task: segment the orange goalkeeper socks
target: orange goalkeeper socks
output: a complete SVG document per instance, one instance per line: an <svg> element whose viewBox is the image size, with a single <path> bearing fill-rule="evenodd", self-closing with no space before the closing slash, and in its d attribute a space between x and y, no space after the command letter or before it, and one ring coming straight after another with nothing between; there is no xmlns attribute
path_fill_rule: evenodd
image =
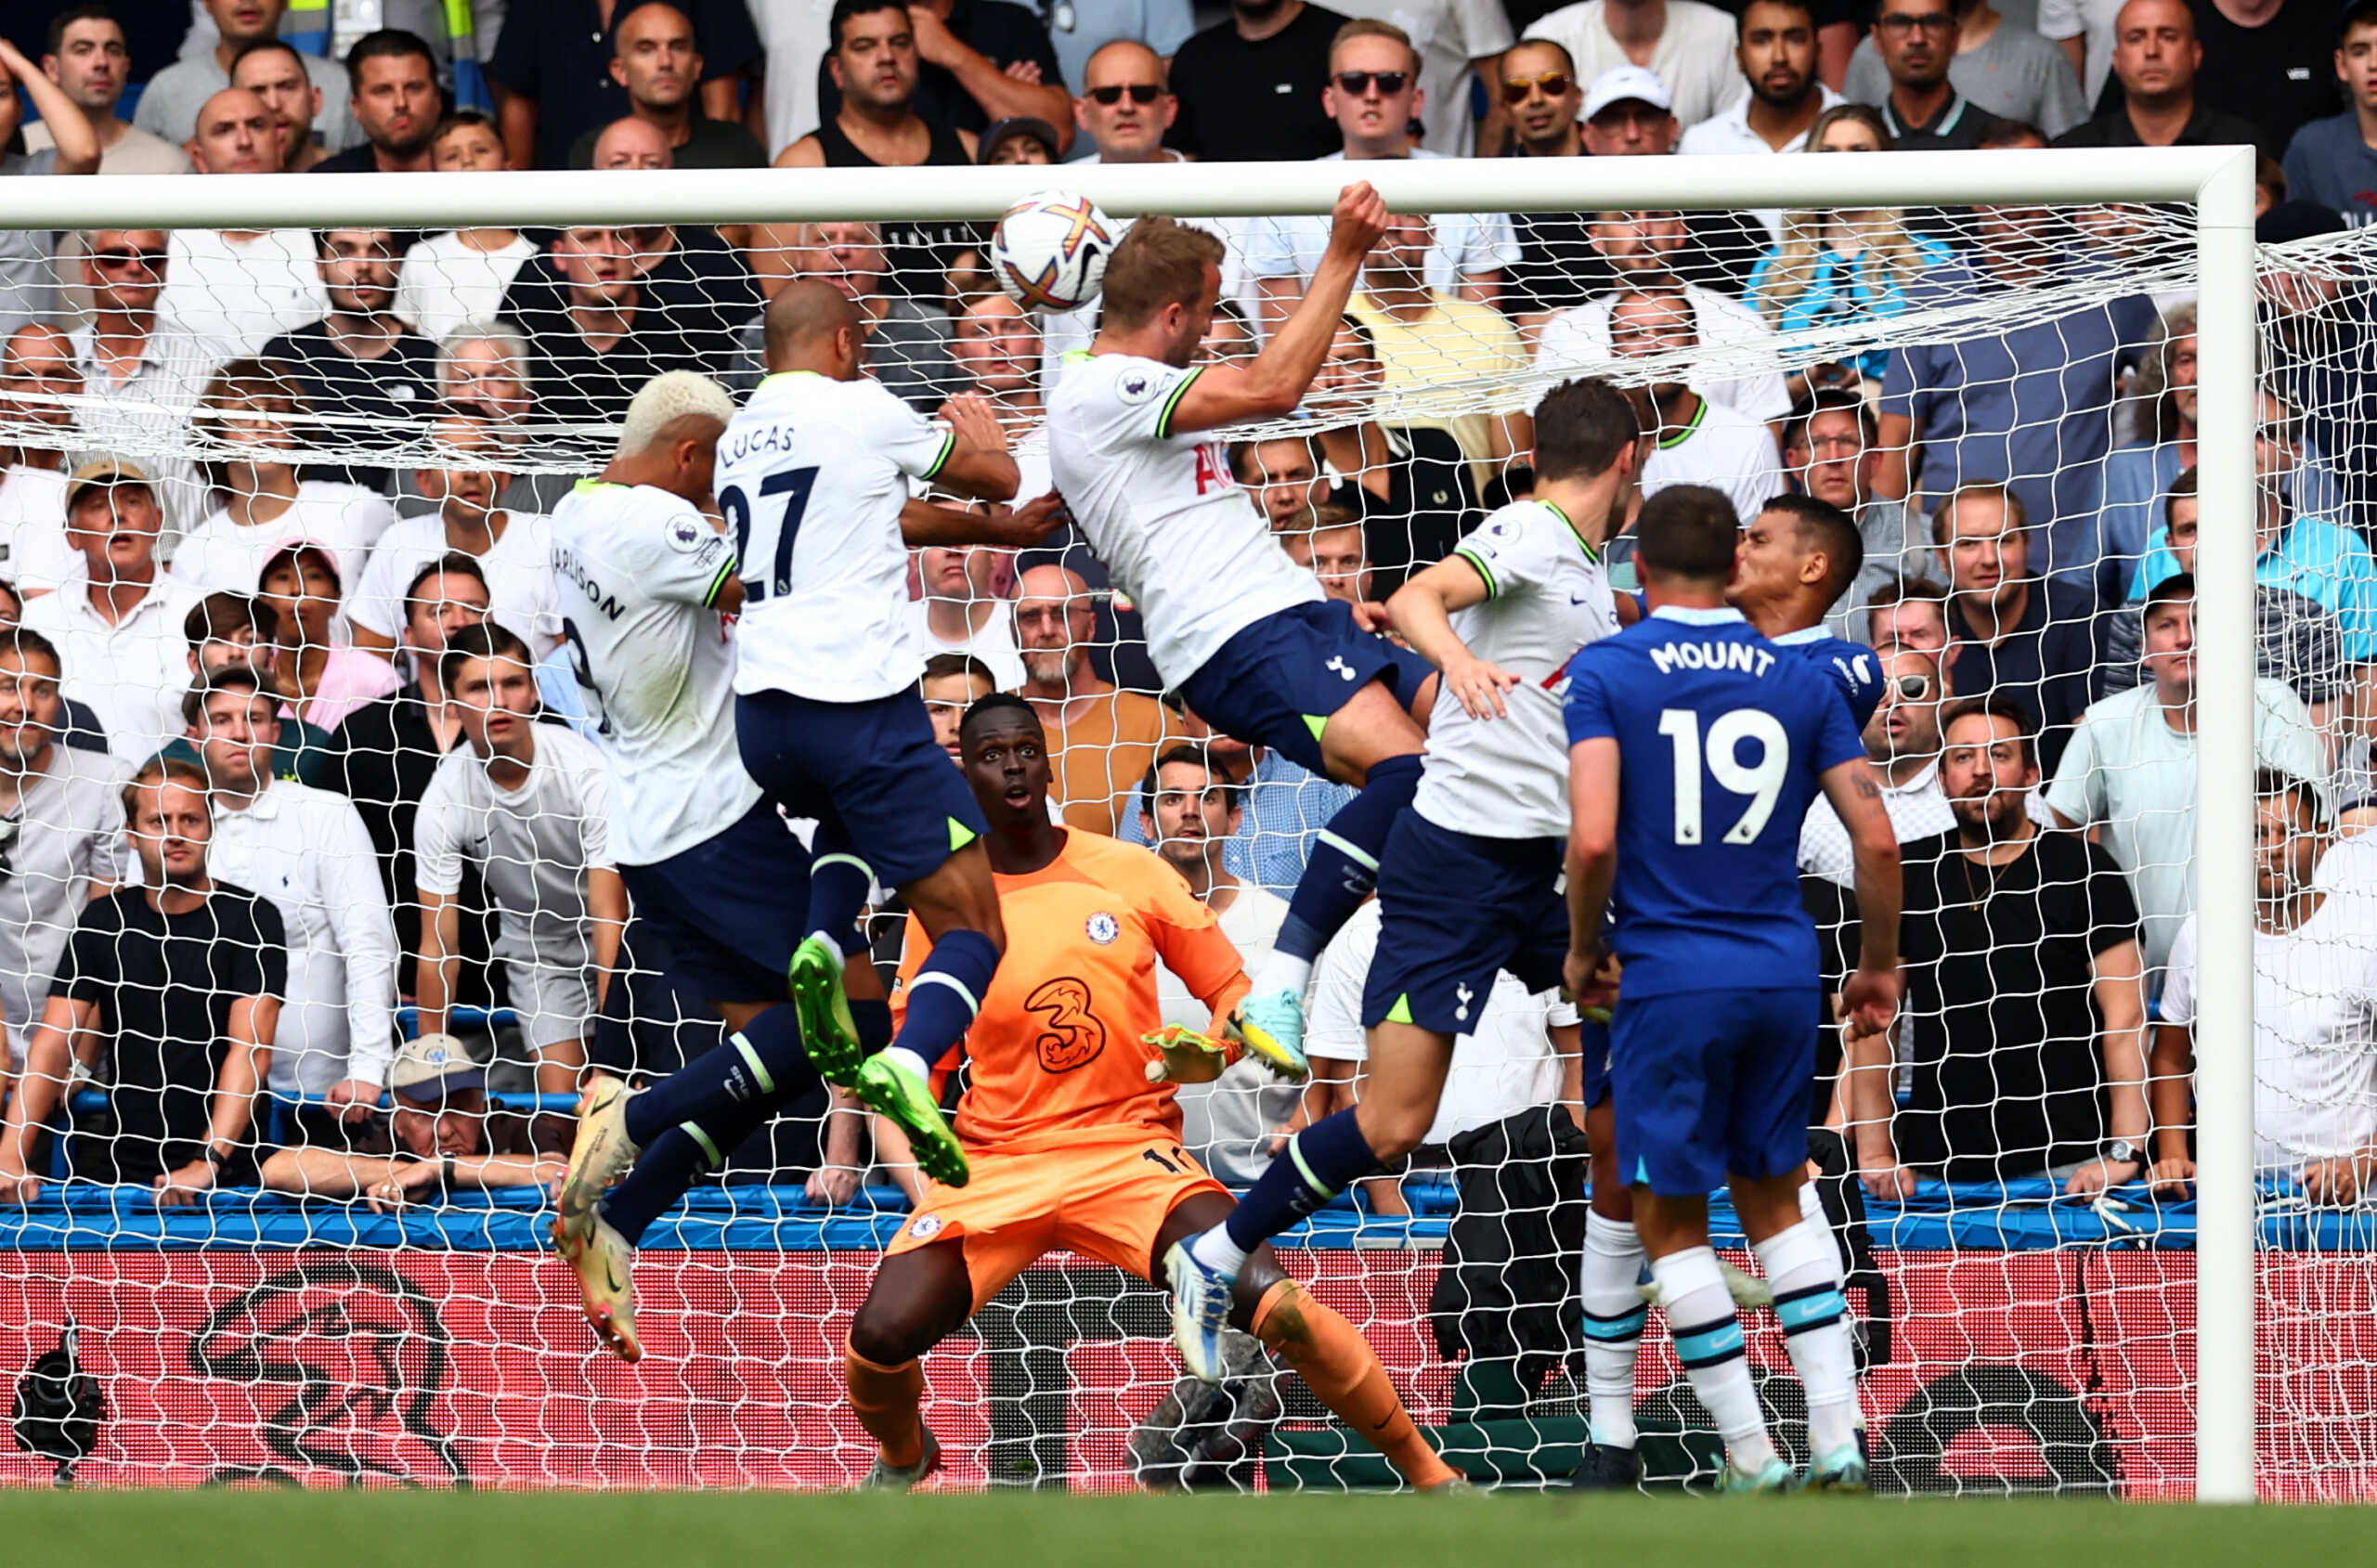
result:
<svg viewBox="0 0 2377 1568"><path fill-rule="evenodd" d="M924 1385L920 1361L913 1358L897 1367L882 1367L862 1356L845 1343L845 1381L851 1405L865 1430L877 1440L884 1464L903 1469L920 1463L924 1453L924 1431L920 1417L920 1402Z"/></svg>
<svg viewBox="0 0 2377 1568"><path fill-rule="evenodd" d="M1282 1280L1266 1291L1253 1315L1253 1335L1290 1365L1323 1403L1385 1456L1412 1485L1423 1490L1457 1478L1415 1426L1382 1364L1357 1330L1339 1314L1309 1296L1292 1281Z"/></svg>

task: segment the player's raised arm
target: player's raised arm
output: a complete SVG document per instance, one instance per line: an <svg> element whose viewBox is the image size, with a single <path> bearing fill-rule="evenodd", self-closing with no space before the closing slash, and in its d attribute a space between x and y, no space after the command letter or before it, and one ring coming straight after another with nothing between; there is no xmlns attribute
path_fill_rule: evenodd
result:
<svg viewBox="0 0 2377 1568"><path fill-rule="evenodd" d="M968 393L948 399L940 411L949 425L952 444L939 469L930 477L935 486L981 499L1004 501L1013 499L1020 485L1020 471L1008 448L1006 435L987 399Z"/></svg>
<svg viewBox="0 0 2377 1568"><path fill-rule="evenodd" d="M1038 543L1066 520L1063 499L1053 491L1014 509L996 507L989 511L966 510L913 499L903 506L901 518L903 538L909 547L987 545L1019 550Z"/></svg>
<svg viewBox="0 0 2377 1568"><path fill-rule="evenodd" d="M1468 557L1456 554L1434 564L1407 581L1388 601L1388 617L1409 644L1442 670L1444 685L1455 693L1472 719L1508 717L1502 692L1517 684L1520 678L1474 654L1451 626L1449 615L1483 603L1489 595L1483 571Z"/></svg>
<svg viewBox="0 0 2377 1568"><path fill-rule="evenodd" d="M1367 257L1384 231L1388 215L1383 200L1366 181L1344 187L1335 207L1329 246L1299 305L1250 365L1205 367L1186 389L1169 417L1166 428L1172 434L1202 431L1253 420L1283 417L1296 408L1322 363Z"/></svg>
<svg viewBox="0 0 2377 1568"><path fill-rule="evenodd" d="M1851 839L1860 924L1860 963L1842 990L1849 1034L1857 1038L1887 1030L1896 1012L1899 991L1899 934L1903 890L1898 844L1869 761L1861 757L1827 769L1821 776L1820 784Z"/></svg>

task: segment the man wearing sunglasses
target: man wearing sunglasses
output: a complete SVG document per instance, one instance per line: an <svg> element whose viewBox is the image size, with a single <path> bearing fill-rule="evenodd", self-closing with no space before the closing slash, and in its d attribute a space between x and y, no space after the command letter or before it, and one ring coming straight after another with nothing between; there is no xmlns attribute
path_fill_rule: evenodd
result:
<svg viewBox="0 0 2377 1568"><path fill-rule="evenodd" d="M1427 105L1420 113L1425 147L1447 156L1467 157L1478 150L1479 125L1473 113L1472 76L1482 76L1490 88L1496 84L1499 57L1513 45L1514 34L1501 0L1345 0L1341 8L1349 16L1389 20L1406 30L1421 58L1419 79ZM1488 111L1487 127L1499 125L1500 113L1499 103Z"/></svg>
<svg viewBox="0 0 2377 1568"><path fill-rule="evenodd" d="M229 346L201 335L160 326L159 305L170 270L167 236L163 231L103 229L81 234L77 267L91 302L91 316L70 333L73 357L90 400L74 409L74 421L91 446L105 450L132 440L151 447L161 437L177 450L187 450L188 411L195 407L215 369L234 353ZM205 509L205 495L190 462L178 458L152 463L168 520L179 526L194 526Z"/></svg>
<svg viewBox="0 0 2377 1568"><path fill-rule="evenodd" d="M1361 19L1341 27L1331 46L1330 80L1321 100L1339 126L1343 147L1327 159L1351 161L1442 157L1415 144L1410 127L1426 102L1419 82L1421 55L1403 30L1386 22ZM1462 214L1436 215L1423 278L1429 289L1487 305L1498 303L1503 269L1517 264L1520 253L1508 217L1499 214ZM1261 292L1266 334L1278 330L1294 309L1330 242L1331 220L1321 215L1272 219L1251 229L1248 265Z"/></svg>

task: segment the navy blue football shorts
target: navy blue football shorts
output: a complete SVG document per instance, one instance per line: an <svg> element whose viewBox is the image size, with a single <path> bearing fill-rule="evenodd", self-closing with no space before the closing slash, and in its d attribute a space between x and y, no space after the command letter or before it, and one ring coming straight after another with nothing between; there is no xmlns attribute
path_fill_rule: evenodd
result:
<svg viewBox="0 0 2377 1568"><path fill-rule="evenodd" d="M657 862L618 868L634 906L636 952L702 999L714 1002L776 1002L786 999L791 953L807 934L807 903L812 855L765 797L734 824L705 841Z"/></svg>
<svg viewBox="0 0 2377 1568"><path fill-rule="evenodd" d="M1435 668L1424 657L1356 626L1349 604L1328 599L1295 606L1260 618L1231 636L1177 691L1193 712L1222 733L1279 752L1316 775L1328 776L1319 740L1326 720L1372 680L1383 680L1406 710Z"/></svg>
<svg viewBox="0 0 2377 1568"><path fill-rule="evenodd" d="M1808 1157L1809 1084L1813 1075L1822 1000L1817 987L1678 992L1622 1000L1613 1015L1611 1065L1619 1168L1625 1181L1667 1197L1701 1196L1723 1186L1732 1173L1752 1178L1778 1176L1803 1166Z"/></svg>
<svg viewBox="0 0 2377 1568"><path fill-rule="evenodd" d="M1409 810L1397 816L1380 862L1381 933L1365 981L1361 1017L1366 1028L1395 1020L1451 1036L1474 1031L1499 971L1509 970L1532 994L1558 985L1568 941L1567 913L1558 884L1565 844L1558 838L1493 839L1453 831Z"/></svg>
<svg viewBox="0 0 2377 1568"><path fill-rule="evenodd" d="M951 855L987 832L987 823L961 771L939 745L918 692L914 689L860 703L826 703L775 690L741 695L736 707L738 744L744 765L755 782L792 815L818 820L817 852L845 849L864 861L878 886L895 889L936 871Z"/></svg>

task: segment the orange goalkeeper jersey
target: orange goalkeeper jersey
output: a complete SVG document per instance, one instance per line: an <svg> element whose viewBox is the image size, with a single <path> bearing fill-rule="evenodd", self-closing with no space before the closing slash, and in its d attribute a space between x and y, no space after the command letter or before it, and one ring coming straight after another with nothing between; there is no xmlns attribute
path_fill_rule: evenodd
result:
<svg viewBox="0 0 2377 1568"><path fill-rule="evenodd" d="M1154 969L1159 958L1197 996L1210 1000L1242 985L1240 954L1182 878L1153 852L1074 828L1057 860L1033 875L994 876L1008 946L964 1045L970 1081L954 1123L961 1139L977 1146L1015 1146L1101 1134L1141 1137L1155 1130L1177 1138L1181 1123L1174 1085L1148 1082L1142 1036L1162 1027ZM903 1018L907 986L930 952L929 940L912 914L892 1010Z"/></svg>

